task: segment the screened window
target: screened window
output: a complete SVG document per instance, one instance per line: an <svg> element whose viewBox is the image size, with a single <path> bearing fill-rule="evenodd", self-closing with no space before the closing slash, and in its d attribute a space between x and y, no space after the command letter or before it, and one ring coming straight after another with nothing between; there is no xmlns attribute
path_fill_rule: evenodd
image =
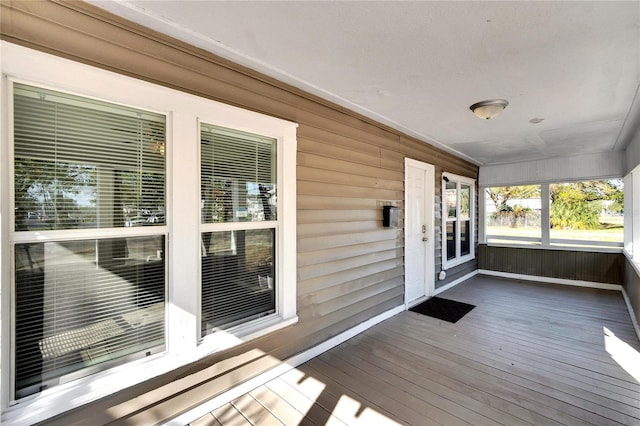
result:
<svg viewBox="0 0 640 426"><path fill-rule="evenodd" d="M624 236L623 226L624 218L624 195L623 182L620 178L607 180L558 183L549 185L550 205L550 226L549 235L551 245L570 246L601 247L622 247Z"/></svg>
<svg viewBox="0 0 640 426"><path fill-rule="evenodd" d="M474 257L474 222L472 214L474 210L475 180L447 173L443 173L443 189L442 194L443 216L443 269L466 261Z"/></svg>
<svg viewBox="0 0 640 426"><path fill-rule="evenodd" d="M226 328L275 313L277 287L275 246L278 214L276 169L277 140L249 133L203 124L201 128L201 209L202 229L201 337L221 328Z"/></svg>
<svg viewBox="0 0 640 426"><path fill-rule="evenodd" d="M15 397L19 398L71 379L108 367L164 350L165 274L165 159L165 116L157 114L87 98L21 84L13 84L13 106L14 232L12 237L14 258L15 358ZM98 229L111 229L108 239L104 232L95 235Z"/></svg>
<svg viewBox="0 0 640 426"><path fill-rule="evenodd" d="M487 243L539 245L545 247L556 246L594 248L622 248L624 238L624 185L621 178L595 181L584 181L504 187L485 188L485 232Z"/></svg>
<svg viewBox="0 0 640 426"><path fill-rule="evenodd" d="M485 201L485 230L487 242L491 243L522 244L537 245L541 244L541 220L542 206L540 185L522 185L520 186L493 187L484 189Z"/></svg>

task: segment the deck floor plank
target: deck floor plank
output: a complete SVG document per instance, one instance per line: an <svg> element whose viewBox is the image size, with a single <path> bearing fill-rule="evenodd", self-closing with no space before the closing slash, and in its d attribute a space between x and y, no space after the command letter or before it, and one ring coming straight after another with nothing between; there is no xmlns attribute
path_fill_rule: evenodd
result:
<svg viewBox="0 0 640 426"><path fill-rule="evenodd" d="M214 417L212 413L209 413L205 415L190 423L189 426L222 426L220 422Z"/></svg>
<svg viewBox="0 0 640 426"><path fill-rule="evenodd" d="M212 411L211 413L220 424L224 426L252 426L251 422L239 411L230 402Z"/></svg>
<svg viewBox="0 0 640 426"><path fill-rule="evenodd" d="M640 344L620 292L477 276L438 295L477 306L462 319L453 324L411 312L402 312L266 384L194 421L191 425L372 425L403 424L416 425L563 425L584 424L601 425L640 424L640 377L621 366L605 344L606 339L620 339L636 362L640 364Z"/></svg>
<svg viewBox="0 0 640 426"><path fill-rule="evenodd" d="M625 417L620 415L620 411L624 411L624 414L640 417L640 410L619 403L612 399L599 397L599 396L575 386L564 384L553 376L541 374L539 370L534 369L519 357L506 357L502 348L494 350L483 350L482 343L477 344L459 335L452 341L447 341L447 335L438 328L430 329L426 332L415 324L405 332L410 335L429 335L423 339L436 337L435 341L424 342L446 351L455 352L455 357L462 357L473 362L482 367L479 371L488 371L495 376L529 389L555 398L568 404L588 407L591 412L616 421L621 421ZM611 405L616 407L610 409Z"/></svg>
<svg viewBox="0 0 640 426"><path fill-rule="evenodd" d="M379 406L385 407L396 417L410 424L415 424L421 420L435 422L446 425L467 425L471 424L417 397L406 387L399 388L395 385L380 379L379 375L373 375L363 370L358 366L344 361L331 353L326 353L311 361L316 368L318 367L335 380L345 384L348 388L367 399L382 397ZM477 424L487 424L482 421Z"/></svg>
<svg viewBox="0 0 640 426"><path fill-rule="evenodd" d="M328 411L315 402L315 397L309 397L296 388L283 381L280 377L271 381L265 385L268 388L281 399L286 401L299 412L302 417L299 425L316 425L320 426L326 424L333 416L332 423L344 425L344 423L339 420Z"/></svg>
<svg viewBox="0 0 640 426"><path fill-rule="evenodd" d="M261 404L249 393L247 393L231 402L231 403L244 417L248 419L251 424L256 425L269 425L280 426L284 424L270 411Z"/></svg>
<svg viewBox="0 0 640 426"><path fill-rule="evenodd" d="M427 377L423 377L417 382L413 380L415 376L403 369L395 366L364 350L347 344L331 351L330 356L338 357L351 364L354 368L358 368L373 376L380 377L387 383L418 398L427 404L438 407L452 415L474 425L482 425L499 423L504 424L513 424L517 421L522 422L522 420L503 412L496 411L479 401L454 392L450 389L431 381ZM333 363L338 361L328 361Z"/></svg>
<svg viewBox="0 0 640 426"><path fill-rule="evenodd" d="M287 400L281 398L281 397L266 386L262 386L259 388L254 390L249 393L252 397L276 417L283 425L300 424L304 422L304 414L295 409ZM313 424L310 422L306 422L306 424Z"/></svg>

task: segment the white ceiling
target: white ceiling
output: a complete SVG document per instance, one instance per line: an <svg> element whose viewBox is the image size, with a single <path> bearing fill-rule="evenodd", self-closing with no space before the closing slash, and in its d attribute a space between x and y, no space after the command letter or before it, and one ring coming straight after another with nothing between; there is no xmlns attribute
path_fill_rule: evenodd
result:
<svg viewBox="0 0 640 426"><path fill-rule="evenodd" d="M89 0L97 6L247 66L318 95L460 155L481 165L497 164L622 150L640 127L640 99L635 100L640 81L640 2L452 2L272 2ZM467 107L477 101L501 97L511 102L504 113L486 122L474 116ZM537 125L529 122L536 117L545 119Z"/></svg>

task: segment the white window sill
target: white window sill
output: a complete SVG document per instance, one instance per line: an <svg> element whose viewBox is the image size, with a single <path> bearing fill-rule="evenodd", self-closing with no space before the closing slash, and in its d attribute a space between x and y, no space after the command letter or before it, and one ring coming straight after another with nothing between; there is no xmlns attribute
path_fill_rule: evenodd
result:
<svg viewBox="0 0 640 426"><path fill-rule="evenodd" d="M446 262L447 263L443 262L442 267L443 270L447 270L460 265L468 262L475 259L475 254L472 255L468 255L464 257L454 260Z"/></svg>
<svg viewBox="0 0 640 426"><path fill-rule="evenodd" d="M297 316L283 320L280 316L275 315L263 318L225 330L220 330L205 336L195 352L200 354L199 358L227 349L237 345L257 338L294 324L298 322Z"/></svg>

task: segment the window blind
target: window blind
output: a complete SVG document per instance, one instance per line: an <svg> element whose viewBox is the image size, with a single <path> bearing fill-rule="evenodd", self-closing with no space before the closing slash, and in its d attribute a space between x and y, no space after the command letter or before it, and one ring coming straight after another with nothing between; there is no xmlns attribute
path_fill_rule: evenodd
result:
<svg viewBox="0 0 640 426"><path fill-rule="evenodd" d="M160 251L164 244L163 236L74 241L19 244L15 246L16 313L15 326L16 397L24 397L56 383L66 374L85 375L87 368L103 364L109 365L116 361L122 362L132 357L142 357L164 349L165 266Z"/></svg>
<svg viewBox="0 0 640 426"><path fill-rule="evenodd" d="M225 328L258 318L275 312L276 278L275 274L276 202L276 139L204 124L201 130L201 175L202 223L208 226L202 236L201 333L203 337L220 328ZM247 229L242 225L247 222L264 222L264 229ZM233 230L215 230L216 223L234 223Z"/></svg>
<svg viewBox="0 0 640 426"><path fill-rule="evenodd" d="M267 221L276 219L276 140L244 132L203 124L201 132L201 179L202 219L203 223L231 222L236 221Z"/></svg>
<svg viewBox="0 0 640 426"><path fill-rule="evenodd" d="M14 85L14 174L16 214L15 227L16 231L51 229L101 228L165 224L165 116L114 104L20 84Z"/></svg>
<svg viewBox="0 0 640 426"><path fill-rule="evenodd" d="M203 337L217 329L231 326L275 312L275 292L274 241L275 229L225 231L221 232L203 233L203 240L207 246L209 255L202 257L202 279L201 332Z"/></svg>
<svg viewBox="0 0 640 426"><path fill-rule="evenodd" d="M14 282L15 398L19 399L65 381L164 350L165 344L165 236L161 234L144 236L116 235L124 226L161 225L165 224L165 119L163 115L82 97L15 83L13 98L13 146L15 225L14 233L27 236L13 246ZM80 229L113 228L111 238L88 239L85 231L81 239L74 239L74 231ZM32 231L64 230L63 239L49 238L42 243Z"/></svg>

